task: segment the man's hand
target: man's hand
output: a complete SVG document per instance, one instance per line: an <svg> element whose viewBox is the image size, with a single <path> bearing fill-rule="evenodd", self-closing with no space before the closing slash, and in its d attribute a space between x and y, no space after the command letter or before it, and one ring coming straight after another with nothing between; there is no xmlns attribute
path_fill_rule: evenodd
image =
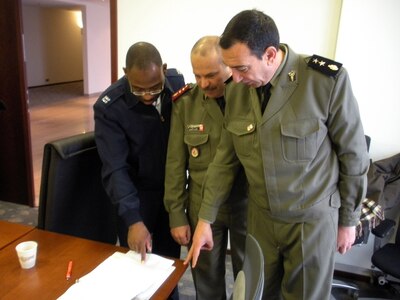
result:
<svg viewBox="0 0 400 300"><path fill-rule="evenodd" d="M337 251L342 254L345 254L352 246L355 240L356 231L354 226L349 227L339 226L338 228L337 247Z"/></svg>
<svg viewBox="0 0 400 300"><path fill-rule="evenodd" d="M193 237L192 245L185 260L184 264L188 264L191 260L192 264L192 268L195 268L201 250L206 250L210 251L213 247L213 240L211 226L210 224L200 219L199 220L195 230Z"/></svg>
<svg viewBox="0 0 400 300"><path fill-rule="evenodd" d="M171 234L175 241L179 244L183 246L188 245L191 239L191 232L190 227L189 225L185 225L183 226L175 227L171 229Z"/></svg>
<svg viewBox="0 0 400 300"><path fill-rule="evenodd" d="M152 248L152 240L151 235L147 229L143 222L138 222L129 226L128 237L128 244L130 249L141 254L141 260L144 261L146 257L146 253L147 251L151 252Z"/></svg>

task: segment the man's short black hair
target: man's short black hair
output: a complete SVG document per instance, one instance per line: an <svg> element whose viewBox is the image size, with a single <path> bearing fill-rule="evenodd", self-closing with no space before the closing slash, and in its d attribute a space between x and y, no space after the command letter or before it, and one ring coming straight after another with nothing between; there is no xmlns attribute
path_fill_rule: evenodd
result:
<svg viewBox="0 0 400 300"><path fill-rule="evenodd" d="M246 10L239 13L232 18L227 25L220 39L220 45L222 49L227 49L231 47L236 43L243 43L247 45L252 53L253 54L260 59L268 47L272 46L279 50L280 37L279 39L279 32L273 19L267 15L260 11L254 9L252 10Z"/></svg>
<svg viewBox="0 0 400 300"><path fill-rule="evenodd" d="M137 42L130 47L127 53L126 58L126 63L125 67L129 70L133 67L136 67L140 69L147 69L150 65L154 64L160 67L162 66L162 61L161 56L159 52L154 45L147 42Z"/></svg>

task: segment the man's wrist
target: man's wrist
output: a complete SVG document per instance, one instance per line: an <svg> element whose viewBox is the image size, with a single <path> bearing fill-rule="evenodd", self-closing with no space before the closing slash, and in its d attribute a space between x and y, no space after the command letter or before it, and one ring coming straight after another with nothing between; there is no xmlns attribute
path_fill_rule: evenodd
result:
<svg viewBox="0 0 400 300"><path fill-rule="evenodd" d="M212 222L203 218L199 218L199 222L200 221L207 224L212 224Z"/></svg>

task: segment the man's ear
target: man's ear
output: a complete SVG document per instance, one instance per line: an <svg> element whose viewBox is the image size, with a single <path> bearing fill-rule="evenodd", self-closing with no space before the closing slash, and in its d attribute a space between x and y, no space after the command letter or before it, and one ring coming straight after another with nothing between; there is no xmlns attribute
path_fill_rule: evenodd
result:
<svg viewBox="0 0 400 300"><path fill-rule="evenodd" d="M271 46L264 51L263 58L267 63L269 65L271 65L275 59L277 53L277 49L275 47Z"/></svg>
<svg viewBox="0 0 400 300"><path fill-rule="evenodd" d="M164 75L166 74L167 69L167 65L165 62L162 66Z"/></svg>
<svg viewBox="0 0 400 300"><path fill-rule="evenodd" d="M123 67L124 74L127 75L127 68Z"/></svg>

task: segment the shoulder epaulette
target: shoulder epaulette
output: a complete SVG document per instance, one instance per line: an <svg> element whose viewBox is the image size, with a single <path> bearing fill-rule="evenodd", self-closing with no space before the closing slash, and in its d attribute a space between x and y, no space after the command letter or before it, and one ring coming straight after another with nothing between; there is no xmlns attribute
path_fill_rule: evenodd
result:
<svg viewBox="0 0 400 300"><path fill-rule="evenodd" d="M334 61L314 54L309 60L308 62L308 66L322 73L332 77L336 75L342 66L342 64Z"/></svg>
<svg viewBox="0 0 400 300"><path fill-rule="evenodd" d="M111 100L111 99L108 95L104 95L101 99L101 100L104 104L108 104Z"/></svg>
<svg viewBox="0 0 400 300"><path fill-rule="evenodd" d="M106 90L99 98L104 105L108 106L112 103L117 99L123 95L123 91L118 89L108 89L110 90Z"/></svg>
<svg viewBox="0 0 400 300"><path fill-rule="evenodd" d="M192 89L193 88L193 84L186 84L185 86L180 89L172 95L172 101L174 101L174 102L178 99L184 94L188 91Z"/></svg>

